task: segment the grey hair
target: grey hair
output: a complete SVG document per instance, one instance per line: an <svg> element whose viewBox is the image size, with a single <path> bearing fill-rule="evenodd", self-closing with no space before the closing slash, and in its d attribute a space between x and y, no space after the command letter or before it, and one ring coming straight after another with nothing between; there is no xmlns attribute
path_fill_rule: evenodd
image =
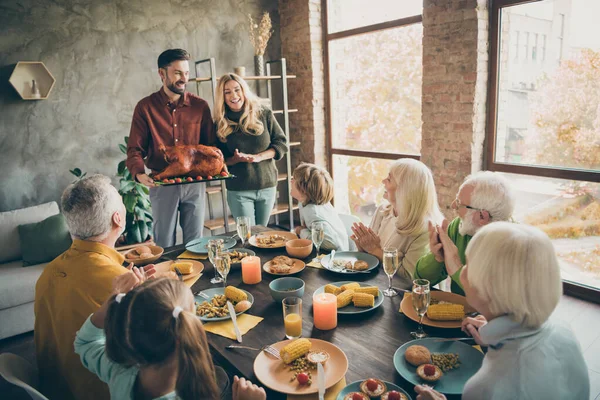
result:
<svg viewBox="0 0 600 400"><path fill-rule="evenodd" d="M499 172L485 171L480 171L467 177L460 187L461 189L465 186L472 186L473 190L470 202L472 207L483 209L488 211L490 215L490 222L510 220L513 214L515 202L514 194L508 181Z"/></svg>
<svg viewBox="0 0 600 400"><path fill-rule="evenodd" d="M121 197L107 176L95 174L70 185L66 188L61 197L62 210L71 234L75 239L100 241L106 238L112 229L112 216L115 212L122 211L124 207Z"/></svg>

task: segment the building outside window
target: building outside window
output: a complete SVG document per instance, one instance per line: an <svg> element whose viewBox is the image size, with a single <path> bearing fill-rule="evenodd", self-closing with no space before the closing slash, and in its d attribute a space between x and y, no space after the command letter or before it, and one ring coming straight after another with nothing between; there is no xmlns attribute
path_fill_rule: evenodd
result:
<svg viewBox="0 0 600 400"><path fill-rule="evenodd" d="M518 65L513 56L501 51L490 60L498 65L498 76L492 76L488 102L491 106L488 123L488 155L487 168L505 173L517 191L516 219L520 222L534 225L546 232L553 241L568 289L598 296L600 287L600 27L595 18L600 12L600 2L593 0L546 0L541 2L517 4L500 1L493 6L492 25L498 39L495 49L504 49L503 43L514 43L516 32L528 29L523 49L531 49L531 59L542 61Z"/></svg>

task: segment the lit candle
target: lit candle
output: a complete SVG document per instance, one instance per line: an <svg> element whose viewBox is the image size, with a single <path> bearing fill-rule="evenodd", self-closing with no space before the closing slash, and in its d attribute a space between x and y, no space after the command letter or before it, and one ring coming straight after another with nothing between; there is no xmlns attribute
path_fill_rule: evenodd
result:
<svg viewBox="0 0 600 400"><path fill-rule="evenodd" d="M242 259L241 263L242 273L242 277L243 283L248 284L256 284L262 281L260 257L255 256L247 256Z"/></svg>
<svg viewBox="0 0 600 400"><path fill-rule="evenodd" d="M320 330L327 330L334 329L337 325L337 300L336 296L330 293L320 293L313 296L314 327Z"/></svg>

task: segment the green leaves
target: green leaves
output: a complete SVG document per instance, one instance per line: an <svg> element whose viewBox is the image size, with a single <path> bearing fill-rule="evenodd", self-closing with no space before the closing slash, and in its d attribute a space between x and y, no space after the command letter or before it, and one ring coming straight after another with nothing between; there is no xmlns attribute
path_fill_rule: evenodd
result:
<svg viewBox="0 0 600 400"><path fill-rule="evenodd" d="M128 244L139 243L146 240L152 228L153 220L151 210L151 205L149 199L149 188L134 180L126 165L126 160L122 160L118 165L117 170L117 175L121 177L120 182L119 192L123 198L123 202L127 210L125 235ZM127 153L128 136L124 136L124 140L125 144L118 144L119 148L123 155Z"/></svg>
<svg viewBox="0 0 600 400"><path fill-rule="evenodd" d="M118 169L117 174L119 176L123 176L124 173L126 169L126 160L122 160L118 165Z"/></svg>

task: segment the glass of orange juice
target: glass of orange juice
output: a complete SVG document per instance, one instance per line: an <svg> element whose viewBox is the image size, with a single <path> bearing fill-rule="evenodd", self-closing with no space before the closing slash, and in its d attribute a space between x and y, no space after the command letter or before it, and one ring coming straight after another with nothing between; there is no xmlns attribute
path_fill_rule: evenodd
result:
<svg viewBox="0 0 600 400"><path fill-rule="evenodd" d="M288 297L282 300L283 307L283 311L285 330L286 338L290 339L294 339L298 338L302 336L302 299L295 297Z"/></svg>

